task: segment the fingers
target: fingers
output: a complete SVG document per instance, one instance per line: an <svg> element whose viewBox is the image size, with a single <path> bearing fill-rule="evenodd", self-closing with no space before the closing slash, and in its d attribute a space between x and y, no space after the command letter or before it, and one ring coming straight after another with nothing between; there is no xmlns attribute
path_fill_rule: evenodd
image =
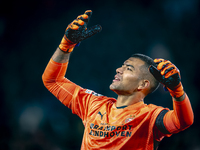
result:
<svg viewBox="0 0 200 150"><path fill-rule="evenodd" d="M85 22L86 23L88 23L89 19L89 16L86 14L82 14L84 15L79 15L76 20L81 20Z"/></svg>
<svg viewBox="0 0 200 150"><path fill-rule="evenodd" d="M87 26L87 22L88 23L90 18L92 14L92 11L90 10L86 10L88 11L84 11L86 12L82 15L76 18L79 19L85 22Z"/></svg>
<svg viewBox="0 0 200 150"><path fill-rule="evenodd" d="M96 34L97 33L99 33L102 29L103 28L99 25L96 25L92 27L88 29L87 29L84 35L85 36L81 38L86 39Z"/></svg>
<svg viewBox="0 0 200 150"><path fill-rule="evenodd" d="M80 19L75 19L77 20L74 20L71 24L70 28L74 30L78 30L80 26L82 26L86 23L84 21Z"/></svg>
<svg viewBox="0 0 200 150"><path fill-rule="evenodd" d="M156 58L155 60L154 58L154 62L158 64L159 63L165 61L165 60L160 58Z"/></svg>
<svg viewBox="0 0 200 150"><path fill-rule="evenodd" d="M172 63L169 61L163 61L161 62L157 65L157 69L159 70L163 70L162 69Z"/></svg>
<svg viewBox="0 0 200 150"><path fill-rule="evenodd" d="M180 75L178 68L173 64L169 61L168 60L160 59L155 59L154 62L158 64L157 68L160 72L161 75L164 75L165 78L168 78L173 75L177 73Z"/></svg>
<svg viewBox="0 0 200 150"><path fill-rule="evenodd" d="M157 65L157 69L162 71L166 68L167 68L172 65L173 65L170 61L162 59L155 59L154 61Z"/></svg>
<svg viewBox="0 0 200 150"><path fill-rule="evenodd" d="M168 78L173 75L177 73L178 73L176 69L175 68L171 68L165 71L167 72L164 74L166 79L167 78Z"/></svg>
<svg viewBox="0 0 200 150"><path fill-rule="evenodd" d="M92 10L86 10L85 13L86 14L89 16L93 15L92 14Z"/></svg>
<svg viewBox="0 0 200 150"><path fill-rule="evenodd" d="M87 27L87 23L88 23L90 18L92 14L92 11L90 10L86 10L84 14L78 16L73 22L69 24L65 32L66 37L70 40L75 43L77 43L90 37L101 31L102 29L100 25L96 25L88 29Z"/></svg>
<svg viewBox="0 0 200 150"><path fill-rule="evenodd" d="M92 13L92 11L90 10L86 10L88 11L85 11L84 15L85 13L88 17L88 21L90 17L91 17Z"/></svg>
<svg viewBox="0 0 200 150"><path fill-rule="evenodd" d="M84 21L80 20L74 20L71 25L70 28L74 30L78 30L80 26L84 25Z"/></svg>
<svg viewBox="0 0 200 150"><path fill-rule="evenodd" d="M92 11L91 10L87 10L87 12L86 10L84 14L78 16L68 27L69 28L71 28L73 30L78 30L81 25L82 27L85 23L86 26L88 22L90 17L91 17L92 13Z"/></svg>
<svg viewBox="0 0 200 150"><path fill-rule="evenodd" d="M78 19L85 20L83 19L88 19L88 15L86 14L82 14L84 15L80 15L76 18Z"/></svg>

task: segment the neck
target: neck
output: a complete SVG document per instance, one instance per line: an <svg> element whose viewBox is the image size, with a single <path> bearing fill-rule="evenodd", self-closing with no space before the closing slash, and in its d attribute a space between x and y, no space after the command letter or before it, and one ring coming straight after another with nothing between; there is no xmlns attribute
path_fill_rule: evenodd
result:
<svg viewBox="0 0 200 150"><path fill-rule="evenodd" d="M117 101L116 104L117 107L126 106L132 105L139 102L143 101L143 100L145 96L144 95L140 93L141 94L137 93L139 94L127 95L118 95Z"/></svg>

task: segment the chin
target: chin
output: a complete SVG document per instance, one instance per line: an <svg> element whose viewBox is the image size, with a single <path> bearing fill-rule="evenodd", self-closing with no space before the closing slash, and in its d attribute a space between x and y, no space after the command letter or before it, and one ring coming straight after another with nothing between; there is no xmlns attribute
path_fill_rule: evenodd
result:
<svg viewBox="0 0 200 150"><path fill-rule="evenodd" d="M109 86L110 90L113 90L113 88L112 84Z"/></svg>
<svg viewBox="0 0 200 150"><path fill-rule="evenodd" d="M116 84L115 86L112 82L112 85L111 83L109 87L110 89L111 90L117 89L116 88Z"/></svg>
<svg viewBox="0 0 200 150"><path fill-rule="evenodd" d="M110 90L111 90L116 93L118 93L115 91L118 91L116 86L112 84L109 86Z"/></svg>

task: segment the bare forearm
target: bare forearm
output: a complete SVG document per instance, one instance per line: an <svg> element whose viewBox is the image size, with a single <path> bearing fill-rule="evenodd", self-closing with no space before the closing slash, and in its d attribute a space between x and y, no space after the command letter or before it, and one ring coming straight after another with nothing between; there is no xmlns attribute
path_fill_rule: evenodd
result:
<svg viewBox="0 0 200 150"><path fill-rule="evenodd" d="M55 52L52 57L52 59L56 62L60 63L64 63L68 62L70 57L70 53L65 52L61 50L59 49L61 48L57 48Z"/></svg>

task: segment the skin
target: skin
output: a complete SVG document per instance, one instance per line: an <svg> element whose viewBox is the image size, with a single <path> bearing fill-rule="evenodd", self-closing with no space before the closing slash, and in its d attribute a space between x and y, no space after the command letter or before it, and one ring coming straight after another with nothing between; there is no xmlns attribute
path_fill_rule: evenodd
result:
<svg viewBox="0 0 200 150"><path fill-rule="evenodd" d="M118 95L117 100L116 106L118 107L122 106L126 106L134 104L138 102L143 101L147 94L149 89L150 83L148 80L143 79L139 78L142 76L140 69L139 69L144 63L143 61L137 58L130 57L129 59L125 61L122 67L116 69L116 74L115 78L110 86L110 89L116 93ZM61 51L58 47L52 57L52 59L56 62L60 63L64 63L68 62L70 57L70 53L68 53ZM185 94L179 98L172 98L176 101L183 101L185 97Z"/></svg>
<svg viewBox="0 0 200 150"><path fill-rule="evenodd" d="M137 58L134 58L132 57L127 60L124 63L121 68L116 69L116 73L117 73L113 82L110 86L110 89L115 92L118 96L116 106L118 107L126 105L131 105L138 102L143 101L143 100L145 97L150 84L151 83L147 80L141 79L142 74L140 68L141 67L145 64L145 62Z"/></svg>

